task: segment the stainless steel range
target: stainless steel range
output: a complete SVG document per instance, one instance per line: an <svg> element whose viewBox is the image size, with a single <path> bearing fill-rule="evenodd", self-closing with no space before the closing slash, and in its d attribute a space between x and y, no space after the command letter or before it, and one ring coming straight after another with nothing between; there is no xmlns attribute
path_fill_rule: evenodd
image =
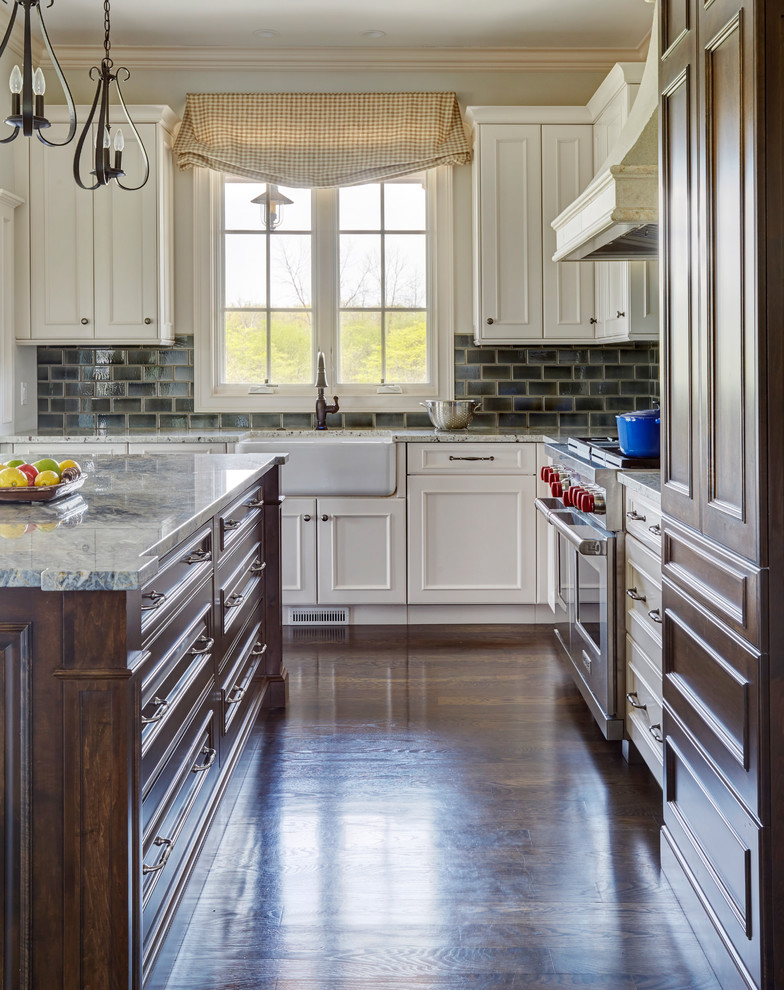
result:
<svg viewBox="0 0 784 990"><path fill-rule="evenodd" d="M554 630L570 661L575 682L607 740L620 740L623 734L623 673L620 650L623 639L623 608L620 570L623 565L623 491L617 477L619 468L656 467L659 461L625 458L613 437L595 439L573 438L566 444L547 444L544 448L554 463L542 469L541 480L550 485L550 497L538 498L535 505L555 531L556 604L562 617Z"/></svg>

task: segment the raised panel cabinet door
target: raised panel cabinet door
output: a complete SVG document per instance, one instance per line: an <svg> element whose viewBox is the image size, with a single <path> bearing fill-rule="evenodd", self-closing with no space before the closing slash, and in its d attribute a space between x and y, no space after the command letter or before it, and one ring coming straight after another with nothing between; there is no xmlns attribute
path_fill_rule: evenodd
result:
<svg viewBox="0 0 784 990"><path fill-rule="evenodd" d="M30 214L30 249L31 339L71 342L90 341L95 335L93 292L93 209L98 197L76 186L73 176L73 144L60 148L48 148L36 139L29 142ZM62 140L67 132L67 124L52 123L51 140Z"/></svg>
<svg viewBox="0 0 784 990"><path fill-rule="evenodd" d="M121 189L113 182L105 189L96 191L94 202L95 288L95 337L108 342L125 340L154 341L159 337L158 267L160 246L158 223L158 158L157 128L155 124L145 123L136 125L150 160L150 176L145 186L132 192ZM142 156L138 144L126 126L123 160L126 175L122 181L129 185L137 185L143 176Z"/></svg>
<svg viewBox="0 0 784 990"><path fill-rule="evenodd" d="M703 71L701 78L700 230L704 236L701 253L701 348L705 359L701 362L702 470L702 532L746 558L761 563L759 540L759 458L760 432L757 379L759 362L766 359L758 350L757 238L758 234L756 169L754 159L757 139L754 46L754 3L718 0L700 12L699 46Z"/></svg>
<svg viewBox="0 0 784 990"><path fill-rule="evenodd" d="M317 500L317 539L318 603L323 604L406 604L406 500L398 498L335 498Z"/></svg>
<svg viewBox="0 0 784 990"><path fill-rule="evenodd" d="M479 342L502 342L541 339L543 335L542 282L541 126L528 124L480 124L477 129L477 144L474 167L476 308L475 319L475 335Z"/></svg>
<svg viewBox="0 0 784 990"><path fill-rule="evenodd" d="M317 603L316 574L316 500L305 498L286 498L281 507L281 573L282 603L286 605L302 604L313 605Z"/></svg>
<svg viewBox="0 0 784 990"><path fill-rule="evenodd" d="M556 235L550 222L576 199L593 177L593 146L591 125L542 125L542 228L543 250L543 300L544 338L552 340L594 340L594 326L591 322L595 310L593 265L589 263L554 263L552 258L556 248Z"/></svg>
<svg viewBox="0 0 784 990"><path fill-rule="evenodd" d="M698 143L696 28L695 0L667 0L662 6L660 80L660 170L661 178L660 221L662 364L662 510L697 529L700 524L700 415L698 349L699 306Z"/></svg>
<svg viewBox="0 0 784 990"><path fill-rule="evenodd" d="M409 524L408 597L410 604L535 604L537 592L536 513L534 505L537 481L534 476L478 477L412 477L408 479Z"/></svg>

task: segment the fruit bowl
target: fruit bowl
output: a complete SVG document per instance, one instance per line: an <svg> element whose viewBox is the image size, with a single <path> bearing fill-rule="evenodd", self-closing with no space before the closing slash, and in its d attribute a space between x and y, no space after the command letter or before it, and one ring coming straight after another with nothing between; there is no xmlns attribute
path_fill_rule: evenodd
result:
<svg viewBox="0 0 784 990"><path fill-rule="evenodd" d="M83 474L73 480L61 482L57 485L32 487L0 488L0 503L16 502L21 503L43 502L50 501L71 493L82 487L86 479L85 475Z"/></svg>

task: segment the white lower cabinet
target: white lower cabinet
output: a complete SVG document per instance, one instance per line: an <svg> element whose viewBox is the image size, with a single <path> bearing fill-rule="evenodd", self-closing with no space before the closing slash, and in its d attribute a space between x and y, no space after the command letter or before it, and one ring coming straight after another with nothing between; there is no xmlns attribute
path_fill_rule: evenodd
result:
<svg viewBox="0 0 784 990"><path fill-rule="evenodd" d="M537 479L532 475L469 475L435 476L420 475L408 477L409 529L408 597L411 604L534 604L536 600L536 524L534 506Z"/></svg>
<svg viewBox="0 0 784 990"><path fill-rule="evenodd" d="M282 579L283 604L289 605L406 604L406 560L405 500L401 498L347 498L286 498L282 507L282 543L286 549L283 556Z"/></svg>

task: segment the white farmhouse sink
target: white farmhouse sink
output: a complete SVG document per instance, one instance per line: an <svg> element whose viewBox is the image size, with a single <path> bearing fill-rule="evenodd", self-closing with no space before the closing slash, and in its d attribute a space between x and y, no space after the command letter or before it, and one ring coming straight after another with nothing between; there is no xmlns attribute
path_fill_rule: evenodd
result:
<svg viewBox="0 0 784 990"><path fill-rule="evenodd" d="M324 434L305 433L301 435L289 435L281 439L248 439L237 444L236 452L289 453L289 459L281 469L281 493L288 495L326 496L331 495L392 495L396 488L396 446L390 436L381 435L364 438L342 436L338 433Z"/></svg>

